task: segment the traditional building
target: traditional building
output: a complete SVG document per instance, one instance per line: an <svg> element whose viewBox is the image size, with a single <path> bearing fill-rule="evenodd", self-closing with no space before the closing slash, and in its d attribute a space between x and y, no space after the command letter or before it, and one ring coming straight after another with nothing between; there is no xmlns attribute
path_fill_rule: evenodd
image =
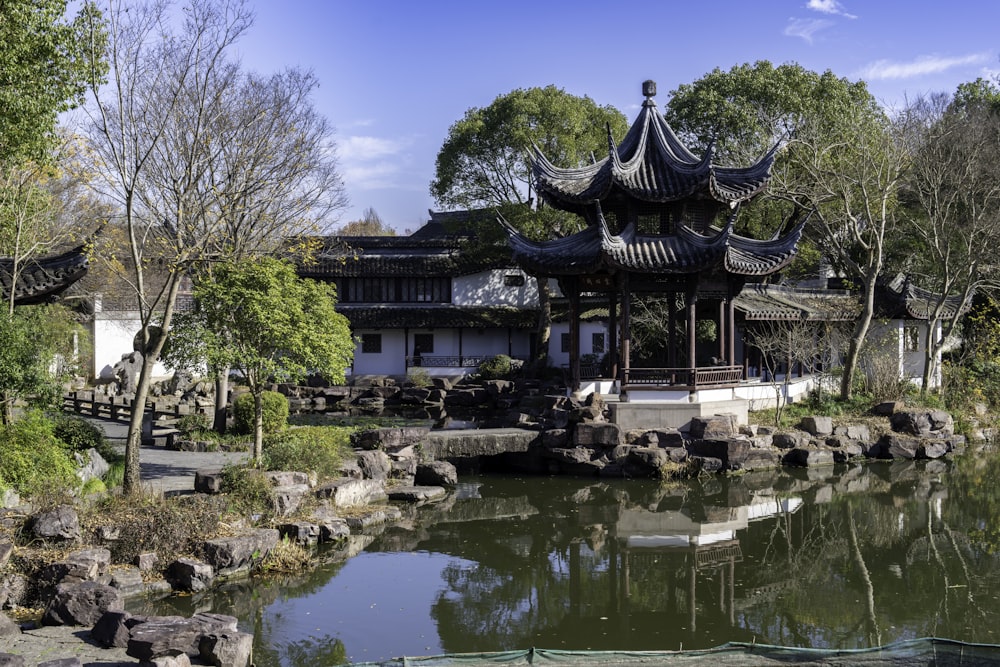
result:
<svg viewBox="0 0 1000 667"><path fill-rule="evenodd" d="M639 116L619 145L608 133L609 155L585 167L556 168L537 150L533 170L536 191L545 204L582 216L588 225L583 231L560 239L535 243L508 225L509 243L517 263L530 273L556 277L570 304L570 329L573 389L580 389L579 350L579 305L585 296L602 295L608 300L611 369L624 401L635 402L703 404L703 411L746 411L733 392L743 378L743 365L737 363L736 300L746 283L755 282L782 269L793 259L804 222L769 240L754 240L733 232L739 206L761 192L768 182L777 146L748 168L734 168L715 165L711 146L700 158L689 151L678 139L655 106L655 83L643 83L644 102ZM664 367L636 367L630 356L630 309L634 295L660 294L677 307L668 308L670 341ZM696 336L697 322L708 317L717 323L717 353L700 359ZM684 344L674 339L682 323ZM688 409L679 421L686 424L690 417ZM666 422L660 414L654 421L670 425Z"/></svg>
<svg viewBox="0 0 1000 667"><path fill-rule="evenodd" d="M15 266L15 261L8 257L0 258L0 292L6 304L13 292L15 306L39 304L53 301L87 273L89 261L83 245L56 255L29 259L19 266Z"/></svg>

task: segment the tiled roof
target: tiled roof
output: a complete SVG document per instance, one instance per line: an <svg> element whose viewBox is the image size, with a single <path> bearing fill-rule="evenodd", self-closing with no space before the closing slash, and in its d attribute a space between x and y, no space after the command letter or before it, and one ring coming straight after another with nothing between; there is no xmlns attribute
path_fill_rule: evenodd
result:
<svg viewBox="0 0 1000 667"><path fill-rule="evenodd" d="M912 319L925 320L929 318L941 300L941 295L913 285L904 274L897 274L893 279L879 282L877 296L880 315L887 317L903 317ZM954 316L956 312L965 312L971 304L971 300L964 302L957 296L946 296L944 300L941 317L946 319Z"/></svg>
<svg viewBox="0 0 1000 667"><path fill-rule="evenodd" d="M609 131L608 139L609 151L608 156L585 167L564 169L553 166L536 147L533 174L538 195L554 207L578 212L580 208L616 195L644 202L662 203L699 198L731 205L748 200L764 188L768 181L777 146L750 167L742 168L721 167L713 163L713 148L709 148L703 156L696 156L685 147L659 112L652 97L655 93L655 84L650 88L644 83L645 100L638 117L620 144L616 145Z"/></svg>
<svg viewBox="0 0 1000 667"><path fill-rule="evenodd" d="M425 306L381 305L352 306L340 303L336 309L346 316L354 329L411 328L431 328L435 327L450 328L482 328L511 327L519 329L532 329L537 326L538 312L534 309L521 309L509 307L463 307L447 306L429 307Z"/></svg>
<svg viewBox="0 0 1000 667"><path fill-rule="evenodd" d="M25 305L41 303L51 300L66 290L86 274L90 262L82 245L60 254L29 260L27 264L21 267L15 285L13 280L14 262L12 258L0 258L0 292L5 300L10 296L13 283L14 297L16 305Z"/></svg>
<svg viewBox="0 0 1000 667"><path fill-rule="evenodd" d="M860 313L860 302L856 296L841 290L811 290L767 285L754 284L746 286L734 300L734 305L737 311L741 312L746 320L799 320L822 321L848 321L853 319Z"/></svg>

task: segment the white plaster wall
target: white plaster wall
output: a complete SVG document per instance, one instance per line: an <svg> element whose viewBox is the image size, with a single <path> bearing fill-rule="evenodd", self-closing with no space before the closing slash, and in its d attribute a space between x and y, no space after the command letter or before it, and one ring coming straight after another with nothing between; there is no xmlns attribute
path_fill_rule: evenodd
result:
<svg viewBox="0 0 1000 667"><path fill-rule="evenodd" d="M561 335L569 332L569 324L565 322L552 323L550 342L549 356L553 365L558 366L568 365L570 361L568 352L562 352ZM593 354L592 343L592 333L605 333L605 351L598 354L606 354L610 344L606 322L585 322L580 322L580 355Z"/></svg>
<svg viewBox="0 0 1000 667"><path fill-rule="evenodd" d="M103 376L113 377L112 367L133 350L133 339L142 326L137 315L132 313L109 313L97 312L92 323L93 364L92 373L95 378ZM173 371L159 362L154 367L154 379L169 377Z"/></svg>
<svg viewBox="0 0 1000 667"><path fill-rule="evenodd" d="M462 335L462 343L463 354L469 356L493 356L503 354L508 354L508 330L504 328L494 329L464 329Z"/></svg>
<svg viewBox="0 0 1000 667"><path fill-rule="evenodd" d="M401 375L405 373L404 347L403 330L359 330L354 332L356 341L353 370L353 375ZM361 336L365 333L381 334L382 340L381 353L364 353L361 349Z"/></svg>
<svg viewBox="0 0 1000 667"><path fill-rule="evenodd" d="M454 277L452 281L452 303L457 306L498 306L535 307L538 303L536 280L519 269L495 269L470 275ZM523 277L525 283L520 286L508 286L503 283L506 275L517 275Z"/></svg>

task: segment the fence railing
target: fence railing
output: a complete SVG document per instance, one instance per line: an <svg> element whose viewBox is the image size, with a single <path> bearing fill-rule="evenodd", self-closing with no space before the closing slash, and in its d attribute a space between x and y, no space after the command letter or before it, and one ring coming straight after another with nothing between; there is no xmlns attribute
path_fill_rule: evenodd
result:
<svg viewBox="0 0 1000 667"><path fill-rule="evenodd" d="M686 368L629 368L624 370L624 386L634 388L646 388L665 387L692 390L711 388L731 388L739 385L743 375L743 366L714 366L710 367Z"/></svg>
<svg viewBox="0 0 1000 667"><path fill-rule="evenodd" d="M477 367L482 363L491 359L497 355L418 355L408 356L405 358L407 367L461 368Z"/></svg>

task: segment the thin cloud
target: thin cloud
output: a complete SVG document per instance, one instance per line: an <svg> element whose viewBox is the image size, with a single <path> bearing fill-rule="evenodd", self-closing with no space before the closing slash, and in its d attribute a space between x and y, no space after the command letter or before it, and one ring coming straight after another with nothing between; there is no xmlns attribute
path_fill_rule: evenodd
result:
<svg viewBox="0 0 1000 667"><path fill-rule="evenodd" d="M807 42L812 43L814 34L819 31L828 27L833 24L832 21L824 19L804 19L790 18L788 24L783 32L785 36L801 38Z"/></svg>
<svg viewBox="0 0 1000 667"><path fill-rule="evenodd" d="M836 0L809 0L806 6L811 10L826 14L843 16L843 17L856 20L857 16L846 12L840 3Z"/></svg>
<svg viewBox="0 0 1000 667"><path fill-rule="evenodd" d="M353 189L368 190L393 187L396 183L399 171L399 165L392 162L378 162L370 165L362 165L358 164L345 166L343 170L344 181Z"/></svg>
<svg viewBox="0 0 1000 667"><path fill-rule="evenodd" d="M934 55L921 56L909 62L894 62L887 60L879 60L863 68L860 73L861 78L870 80L906 79L939 73L953 68L983 63L990 59L990 53L978 53L955 57L946 57Z"/></svg>
<svg viewBox="0 0 1000 667"><path fill-rule="evenodd" d="M398 154L409 146L409 142L400 140L382 138L370 136L349 136L338 140L338 151L343 159L364 161L378 159Z"/></svg>

